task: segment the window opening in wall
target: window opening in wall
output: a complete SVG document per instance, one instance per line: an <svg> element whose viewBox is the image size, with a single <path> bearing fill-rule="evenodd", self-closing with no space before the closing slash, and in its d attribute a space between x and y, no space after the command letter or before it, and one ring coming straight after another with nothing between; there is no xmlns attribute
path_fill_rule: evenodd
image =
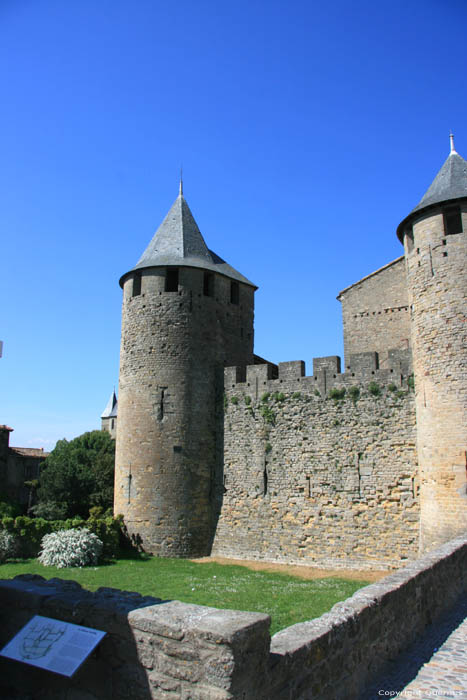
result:
<svg viewBox="0 0 467 700"><path fill-rule="evenodd" d="M178 292L179 276L179 272L178 268L166 268L165 289L166 292Z"/></svg>
<svg viewBox="0 0 467 700"><path fill-rule="evenodd" d="M231 281L230 298L231 303L234 304L238 305L239 303L239 285L237 282Z"/></svg>
<svg viewBox="0 0 467 700"><path fill-rule="evenodd" d="M445 209L443 213L444 217L444 227L446 235L450 235L460 233L462 233L463 229L462 224L462 220L460 207L451 207L446 209Z"/></svg>
<svg viewBox="0 0 467 700"><path fill-rule="evenodd" d="M132 296L134 297L141 294L141 274L140 272L136 272L133 276Z"/></svg>
<svg viewBox="0 0 467 700"><path fill-rule="evenodd" d="M111 422L111 428L113 431L114 427L114 419L112 419Z"/></svg>
<svg viewBox="0 0 467 700"><path fill-rule="evenodd" d="M208 296L212 297L214 294L214 277L213 273L207 272L205 270L204 275L203 290L204 296Z"/></svg>
<svg viewBox="0 0 467 700"><path fill-rule="evenodd" d="M414 244L413 227L411 226L407 228L405 232L407 244L407 249L408 253L412 252L413 248L414 248Z"/></svg>

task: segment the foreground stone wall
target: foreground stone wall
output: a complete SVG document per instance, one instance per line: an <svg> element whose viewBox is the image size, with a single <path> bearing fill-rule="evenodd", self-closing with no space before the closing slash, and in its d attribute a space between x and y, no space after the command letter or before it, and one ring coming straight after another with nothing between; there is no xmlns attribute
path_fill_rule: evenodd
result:
<svg viewBox="0 0 467 700"><path fill-rule="evenodd" d="M143 700L169 698L180 700L226 700L230 698L260 698L269 663L269 616L262 614L220 610L176 602L162 602L158 599L109 589L100 589L96 594L83 590L78 583L53 579L49 582L38 576L22 575L13 581L0 581L0 648L9 641L33 615L37 614L106 631L106 637L71 679L0 657L0 697L4 700L30 698L34 700Z"/></svg>
<svg viewBox="0 0 467 700"><path fill-rule="evenodd" d="M279 364L279 379L267 379L268 368L264 366L247 368L246 382L235 382L235 370L227 369L225 383L224 453L224 487L223 502L213 547L213 555L244 559L257 559L331 567L377 568L397 567L418 555L419 508L414 393L386 383L373 386L376 395L369 391L372 378L390 379L391 374L369 371L358 376L330 375L335 388L348 386L343 400L324 395L323 365L334 358L315 360L318 369L313 377L302 377L303 362Z"/></svg>
<svg viewBox="0 0 467 700"><path fill-rule="evenodd" d="M295 625L276 634L270 643L268 615L220 610L176 602L162 602L157 599L105 589L90 594L77 584L53 579L49 583L36 576L23 576L0 582L0 646L4 645L35 613L107 631L106 637L72 679L63 679L45 671L0 658L0 697L4 700L145 700L312 700L357 700L363 688L377 676L386 662L395 657L467 591L467 535L455 540L375 584L365 587L318 619Z"/></svg>

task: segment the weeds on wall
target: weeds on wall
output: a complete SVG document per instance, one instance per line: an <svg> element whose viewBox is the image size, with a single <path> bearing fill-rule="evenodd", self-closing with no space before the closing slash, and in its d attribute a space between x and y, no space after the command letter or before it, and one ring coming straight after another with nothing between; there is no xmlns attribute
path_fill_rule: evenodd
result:
<svg viewBox="0 0 467 700"><path fill-rule="evenodd" d="M375 382L371 382L368 386L368 390L369 392L372 396L377 397L381 396L381 387Z"/></svg>
<svg viewBox="0 0 467 700"><path fill-rule="evenodd" d="M360 391L359 387L355 386L351 386L348 392L350 397L354 403L355 404L358 400L360 397Z"/></svg>
<svg viewBox="0 0 467 700"><path fill-rule="evenodd" d="M271 408L264 404L260 407L260 413L266 423L273 425L275 425L275 415Z"/></svg>
<svg viewBox="0 0 467 700"><path fill-rule="evenodd" d="M345 396L346 392L346 388L337 389L339 388L332 388L329 393L329 398L330 398L336 401L343 400Z"/></svg>
<svg viewBox="0 0 467 700"><path fill-rule="evenodd" d="M231 402L233 405L237 405L238 403L238 398L236 396L232 396L231 398Z"/></svg>

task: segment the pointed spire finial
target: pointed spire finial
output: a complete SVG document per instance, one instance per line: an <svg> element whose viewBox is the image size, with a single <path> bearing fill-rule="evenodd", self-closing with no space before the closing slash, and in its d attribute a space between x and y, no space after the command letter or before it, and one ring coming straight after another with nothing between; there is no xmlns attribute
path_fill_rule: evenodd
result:
<svg viewBox="0 0 467 700"><path fill-rule="evenodd" d="M183 195L183 175L182 166L180 169L180 176L179 191L179 195Z"/></svg>
<svg viewBox="0 0 467 700"><path fill-rule="evenodd" d="M457 154L457 151L455 150L454 141L454 136L451 130L450 135L450 149L451 147L450 153L453 154Z"/></svg>

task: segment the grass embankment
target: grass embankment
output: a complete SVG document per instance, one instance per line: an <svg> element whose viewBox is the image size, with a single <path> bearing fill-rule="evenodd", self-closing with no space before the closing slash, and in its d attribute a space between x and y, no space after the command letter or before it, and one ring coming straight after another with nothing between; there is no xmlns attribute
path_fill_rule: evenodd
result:
<svg viewBox="0 0 467 700"><path fill-rule="evenodd" d="M348 597L369 582L331 578L307 580L282 574L263 571L253 571L242 566L207 563L199 564L186 560L154 558L144 559L120 559L95 567L60 569L43 566L33 559L0 565L0 578L12 578L17 575L27 573L40 575L47 579L55 577L78 581L85 589L94 590L102 586L121 589L155 597L221 608L267 613L272 617L271 634L291 625L317 617L328 611L335 603Z"/></svg>

